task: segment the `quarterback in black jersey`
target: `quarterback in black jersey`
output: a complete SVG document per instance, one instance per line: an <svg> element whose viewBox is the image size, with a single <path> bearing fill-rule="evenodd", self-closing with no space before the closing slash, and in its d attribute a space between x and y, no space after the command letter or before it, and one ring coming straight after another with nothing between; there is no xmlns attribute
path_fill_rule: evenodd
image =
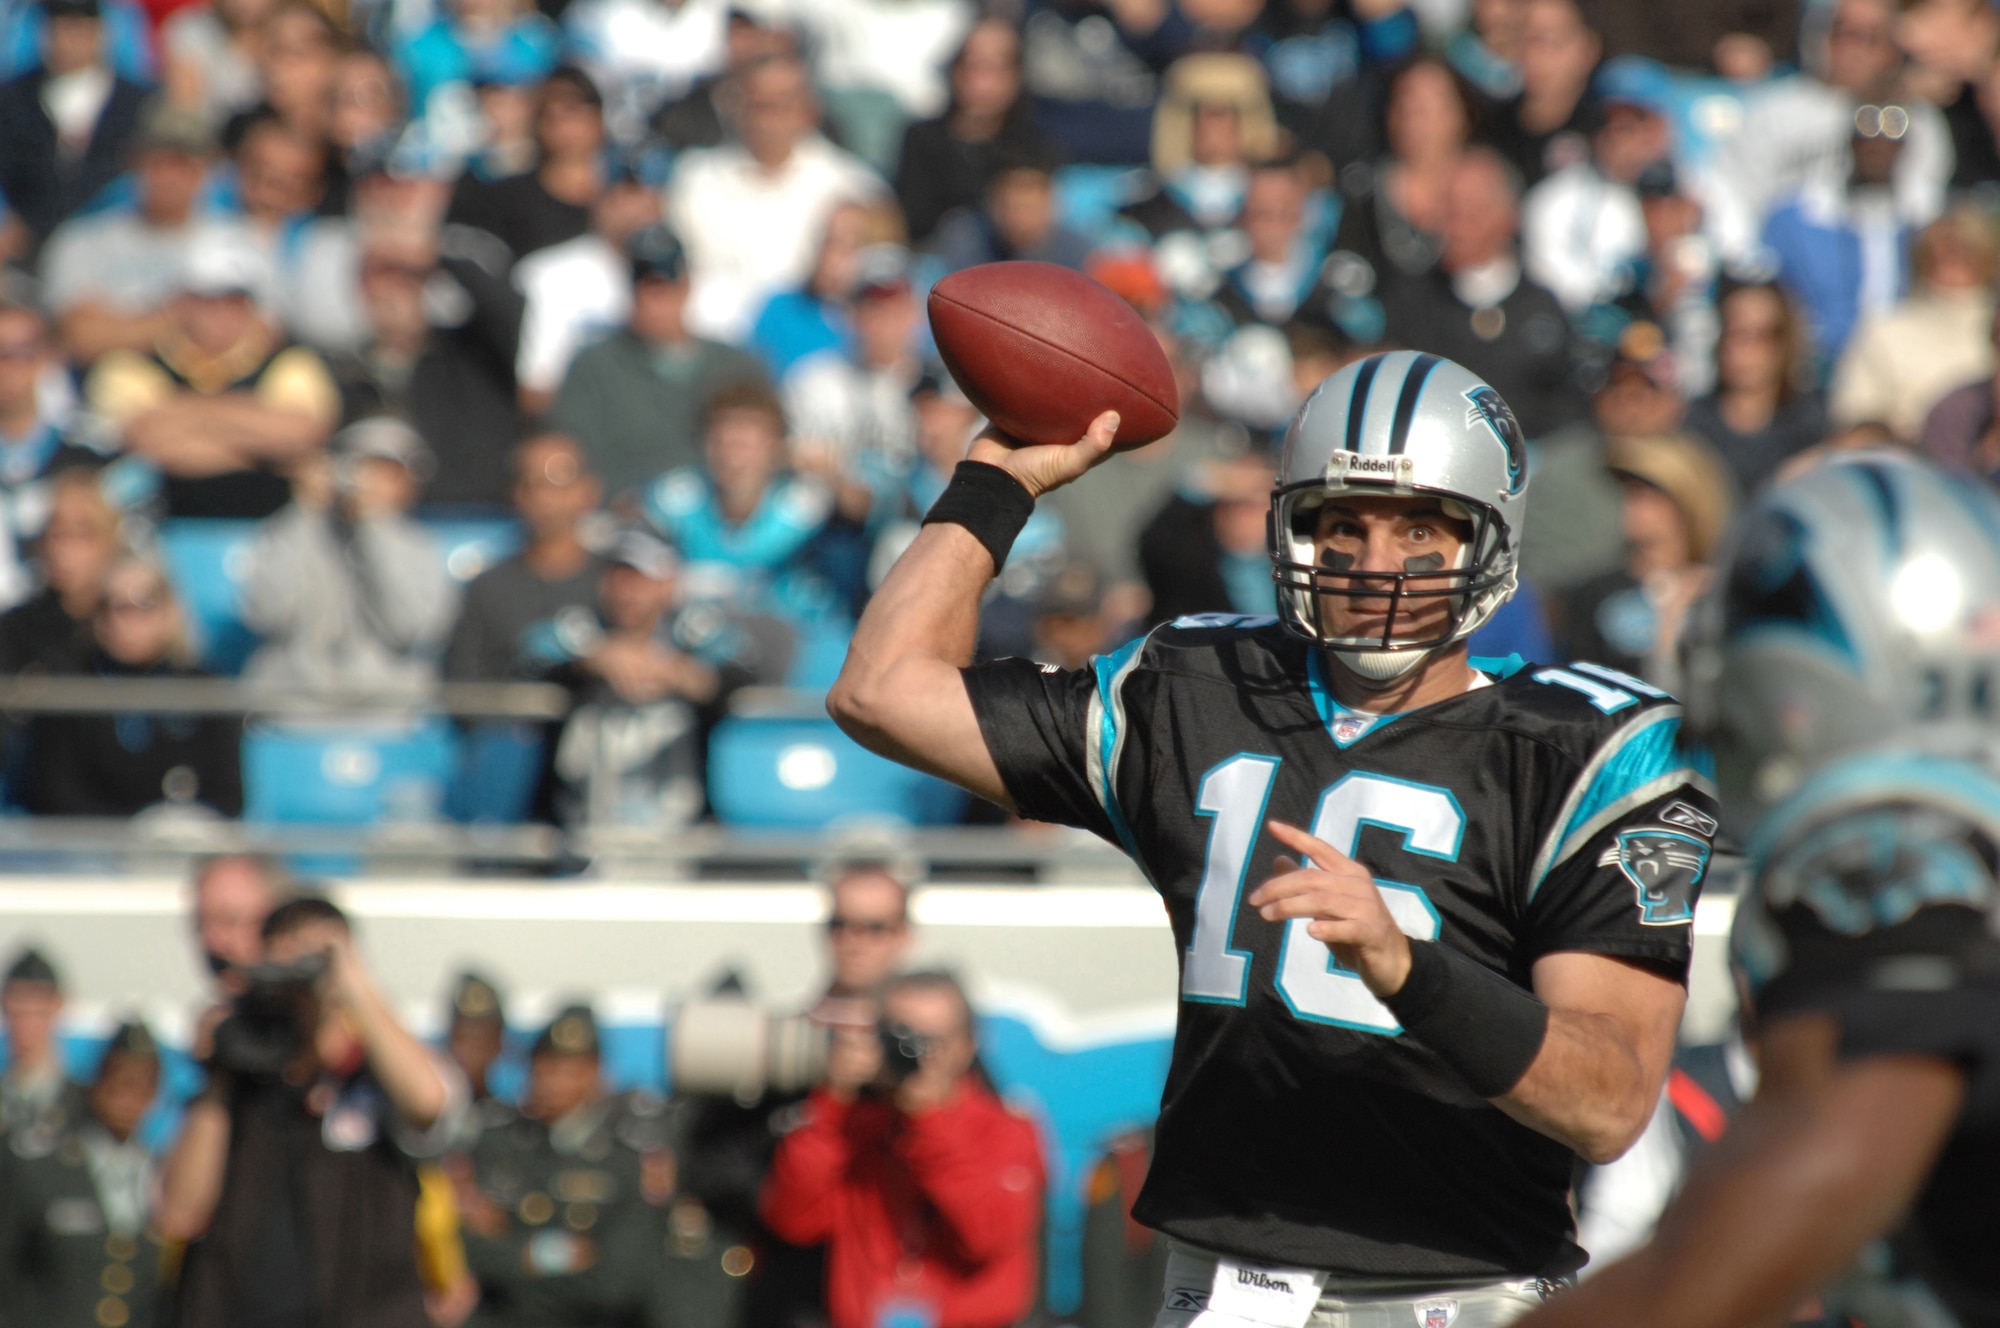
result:
<svg viewBox="0 0 2000 1328"><path fill-rule="evenodd" d="M970 667L980 595L1036 497L1104 460L1117 417L1102 415L1077 445L1012 449L985 437L867 609L828 708L859 741L1030 816L1086 828L1124 847L1166 900L1181 964L1181 1008L1153 1163L1134 1215L1174 1238L1160 1325L1346 1324L1349 1309L1480 1326L1511 1320L1583 1263L1566 1199L1575 1154L1605 1162L1630 1147L1657 1103L1682 1008L1693 912L1715 827L1713 799L1678 755L1679 707L1655 686L1591 664L1552 667L1468 658L1465 638L1513 592L1527 460L1517 424L1493 389L1448 360L1403 351L1364 360L1323 382L1292 423L1272 507L1277 617L1182 619L1071 672L1016 659Z"/></svg>
<svg viewBox="0 0 2000 1328"><path fill-rule="evenodd" d="M1904 453L1840 456L1767 492L1745 518L1716 593L1696 615L1690 675L1698 727L1713 746L1726 813L1746 830L1752 882L1738 905L1731 947L1762 1069L1757 1094L1698 1165L1649 1244L1533 1316L1533 1328L1723 1328L1778 1323L1815 1292L1842 1323L2000 1328L2000 769L1995 686L2000 677L2000 501L1977 480L1936 470ZM1857 1254L1879 1239L1878 1252L1856 1269Z"/></svg>

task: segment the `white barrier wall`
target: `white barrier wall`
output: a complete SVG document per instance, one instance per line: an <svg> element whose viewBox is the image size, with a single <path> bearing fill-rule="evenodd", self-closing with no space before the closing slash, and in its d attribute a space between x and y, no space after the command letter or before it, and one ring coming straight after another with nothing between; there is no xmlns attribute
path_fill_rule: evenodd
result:
<svg viewBox="0 0 2000 1328"><path fill-rule="evenodd" d="M371 880L334 886L336 898L359 922L363 949L392 999L422 1027L436 1027L447 987L460 968L474 963L502 986L516 1027L531 1026L567 995L596 997L607 1016L651 1017L735 966L761 1001L795 1008L819 989L824 897L808 885ZM1137 1024L1171 1026L1176 972L1171 935L1157 897L1144 886L1116 885L949 885L920 890L913 899L918 962L947 964L966 976L982 999L1028 1014L1054 1041ZM185 885L177 878L16 877L0 878L0 963L22 943L40 944L64 974L76 1019L90 1024L136 1007L175 1040L202 996L202 975L187 927ZM1721 896L1703 900L1696 922L1696 963L1685 1036L1701 1041L1719 1031L1732 1005L1723 947L1734 900Z"/></svg>

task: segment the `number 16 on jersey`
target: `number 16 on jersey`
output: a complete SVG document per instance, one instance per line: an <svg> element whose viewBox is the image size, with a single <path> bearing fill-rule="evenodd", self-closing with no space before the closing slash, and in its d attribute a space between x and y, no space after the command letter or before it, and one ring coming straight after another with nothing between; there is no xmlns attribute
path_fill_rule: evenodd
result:
<svg viewBox="0 0 2000 1328"><path fill-rule="evenodd" d="M1242 1005L1247 997L1251 954L1230 946L1254 848L1280 763L1279 758L1241 753L1208 770L1198 786L1196 812L1212 819L1204 868L1196 899L1193 937L1183 964L1182 997L1192 1001ZM1448 861L1457 860L1465 824L1464 813L1449 790L1355 771L1322 792L1309 833L1352 857L1364 824L1401 834L1407 852ZM1327 946L1309 936L1307 918L1287 922L1278 965L1277 991L1297 1019L1394 1036L1401 1027L1356 975L1338 964ZM1420 888L1379 878L1375 881L1396 924L1413 939L1435 940L1441 919Z"/></svg>

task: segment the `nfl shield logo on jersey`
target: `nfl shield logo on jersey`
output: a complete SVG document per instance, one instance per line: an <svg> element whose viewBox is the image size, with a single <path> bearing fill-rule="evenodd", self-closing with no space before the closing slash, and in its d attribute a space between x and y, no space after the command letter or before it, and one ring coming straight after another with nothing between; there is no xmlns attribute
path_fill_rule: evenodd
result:
<svg viewBox="0 0 2000 1328"><path fill-rule="evenodd" d="M1419 1302L1415 1308L1419 1328L1450 1328L1457 1315L1459 1307L1457 1300L1446 1299L1433 1301Z"/></svg>
<svg viewBox="0 0 2000 1328"><path fill-rule="evenodd" d="M1702 879L1711 851L1708 843L1685 833L1649 828L1624 832L1617 837L1616 860L1621 871L1634 886L1643 926L1681 925L1692 921L1695 891Z"/></svg>

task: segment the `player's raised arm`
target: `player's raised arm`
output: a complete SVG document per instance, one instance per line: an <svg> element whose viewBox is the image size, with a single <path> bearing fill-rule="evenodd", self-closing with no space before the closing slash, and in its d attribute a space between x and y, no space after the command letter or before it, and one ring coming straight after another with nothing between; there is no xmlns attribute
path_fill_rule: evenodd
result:
<svg viewBox="0 0 2000 1328"><path fill-rule="evenodd" d="M939 776L1003 806L1013 806L987 746L959 671L973 661L981 596L1041 495L1078 477L1109 455L1120 417L1108 411L1096 416L1084 437L1070 445L1013 447L991 431L977 440L918 534L872 597L855 631L844 666L827 699L828 712L855 741L889 758Z"/></svg>

